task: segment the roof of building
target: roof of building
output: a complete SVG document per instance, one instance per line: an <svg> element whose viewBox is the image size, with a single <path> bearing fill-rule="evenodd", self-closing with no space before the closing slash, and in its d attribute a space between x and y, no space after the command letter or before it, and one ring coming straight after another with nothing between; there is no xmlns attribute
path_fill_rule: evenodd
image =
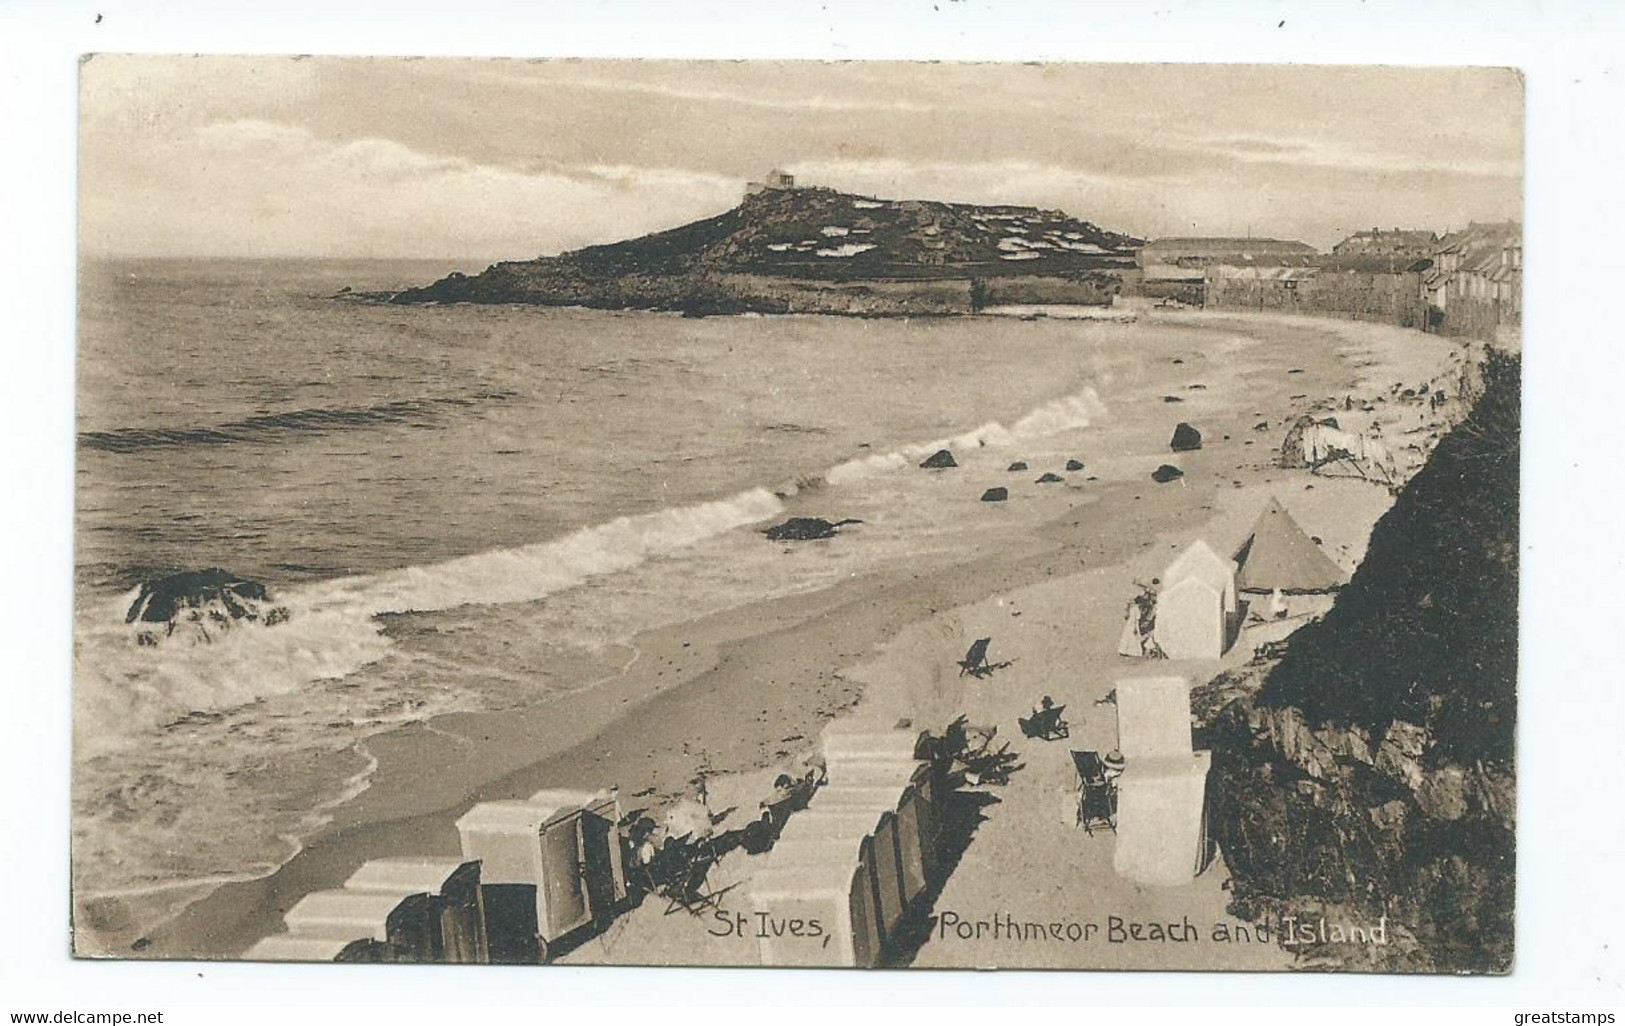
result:
<svg viewBox="0 0 1625 1026"><path fill-rule="evenodd" d="M1407 246L1432 246L1438 239L1437 234L1431 230L1419 229L1386 229L1374 228L1368 231L1355 232L1339 243L1334 248L1357 244L1384 242Z"/></svg>
<svg viewBox="0 0 1625 1026"><path fill-rule="evenodd" d="M1324 271L1340 271L1366 273L1421 273L1431 268L1433 261L1428 258L1421 258L1407 254L1386 255L1382 254L1352 254L1330 256L1317 265Z"/></svg>
<svg viewBox="0 0 1625 1026"><path fill-rule="evenodd" d="M1344 272L1373 274L1390 273L1423 273L1433 266L1433 260L1409 255L1316 255L1307 256L1287 255L1268 255L1253 259L1223 259L1209 266L1211 276L1277 280L1312 277L1318 272Z"/></svg>
<svg viewBox="0 0 1625 1026"><path fill-rule="evenodd" d="M1234 254L1297 253L1312 254L1316 252L1313 246L1299 241L1257 237L1169 237L1150 241L1142 248L1142 252L1216 256Z"/></svg>
<svg viewBox="0 0 1625 1026"><path fill-rule="evenodd" d="M1212 277L1234 279L1279 281L1312 279L1317 273L1317 268L1313 266L1255 265L1215 264L1209 267L1208 271Z"/></svg>
<svg viewBox="0 0 1625 1026"><path fill-rule="evenodd" d="M1521 223L1514 221L1500 222L1470 222L1467 228L1448 234L1440 240L1435 252L1440 254L1453 252L1472 253L1486 247L1491 247L1497 250L1505 246L1521 246Z"/></svg>

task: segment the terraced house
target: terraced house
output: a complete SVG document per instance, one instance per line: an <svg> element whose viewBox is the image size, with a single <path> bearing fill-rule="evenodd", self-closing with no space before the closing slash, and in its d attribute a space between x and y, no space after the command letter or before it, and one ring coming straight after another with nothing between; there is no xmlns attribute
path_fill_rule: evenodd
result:
<svg viewBox="0 0 1625 1026"><path fill-rule="evenodd" d="M1466 229L1445 236L1435 250L1433 267L1423 281L1424 298L1428 306L1428 322L1430 330L1492 339L1507 329L1521 326L1521 283L1522 261L1521 224L1514 221L1486 223L1472 221Z"/></svg>

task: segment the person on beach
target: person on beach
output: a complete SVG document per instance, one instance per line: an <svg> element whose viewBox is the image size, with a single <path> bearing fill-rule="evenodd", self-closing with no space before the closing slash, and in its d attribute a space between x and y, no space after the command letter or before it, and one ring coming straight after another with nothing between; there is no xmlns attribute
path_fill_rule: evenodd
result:
<svg viewBox="0 0 1625 1026"><path fill-rule="evenodd" d="M1154 577L1149 584L1139 581L1134 582L1141 589L1130 601L1125 611L1125 620L1134 624L1140 656L1151 658L1163 658L1163 653L1154 640L1155 614L1160 579Z"/></svg>

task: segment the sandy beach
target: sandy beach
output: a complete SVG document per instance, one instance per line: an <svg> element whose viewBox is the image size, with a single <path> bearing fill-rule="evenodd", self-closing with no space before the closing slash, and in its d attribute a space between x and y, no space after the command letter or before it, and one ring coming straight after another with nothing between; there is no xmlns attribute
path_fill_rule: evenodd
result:
<svg viewBox="0 0 1625 1026"><path fill-rule="evenodd" d="M1088 472L1055 489L966 460L958 483L972 503L987 485L1010 483L1010 503L1052 502L1056 512L1040 530L911 574L857 577L829 588L733 609L638 635L625 643L623 673L514 713L445 715L374 737L365 746L377 765L365 790L333 811L333 820L281 869L266 878L222 886L144 940L144 957L232 957L280 927L279 914L312 890L335 887L367 859L398 854L456 854L455 819L477 801L524 797L543 787L619 788L623 808L658 807L686 794L697 774L706 774L713 807L750 819L775 772L810 755L823 724L848 711L938 729L961 712L1021 741L1014 722L1046 694L1067 706L1074 747L1113 748L1116 717L1104 699L1119 676L1177 673L1198 684L1251 654L1240 644L1217 663L1139 662L1116 655L1116 639L1135 580L1153 578L1175 553L1199 537L1228 554L1270 496L1280 500L1345 568L1357 565L1371 526L1393 500L1385 486L1278 469L1272 456L1292 418L1318 400L1376 396L1398 383L1444 382L1453 393L1458 355L1449 339L1356 322L1177 313L1168 321L1213 331L1212 347L1173 355L1139 381L1118 384L1110 416L1089 437ZM1110 834L1084 835L1063 814L1072 771L1066 744L1019 743L1024 767L994 797L933 908L966 919L1044 914L1078 919L1192 920L1204 931L1227 919L1222 861L1186 887L1153 891L1124 883L1111 872ZM1288 966L1291 957L1273 944L1194 944L1178 952L1161 945L1024 946L1013 952L932 932L912 957L913 965L1237 969ZM563 957L569 962L756 964L754 943L717 933L714 923L644 904ZM971 639L987 636L1011 666L982 681L958 677L955 663ZM1393 406L1391 438L1410 431L1418 459L1441 412ZM748 880L754 857L736 851L718 868L716 886L737 888ZM1200 452L1169 454L1168 435L1180 420L1198 425L1205 439ZM1164 462L1180 465L1184 478L1162 486L1149 473ZM109 934L106 951L123 953L135 939Z"/></svg>

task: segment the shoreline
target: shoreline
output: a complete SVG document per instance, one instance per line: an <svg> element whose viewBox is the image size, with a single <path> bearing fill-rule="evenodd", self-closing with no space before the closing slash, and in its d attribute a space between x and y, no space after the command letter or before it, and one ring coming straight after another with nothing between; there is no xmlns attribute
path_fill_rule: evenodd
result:
<svg viewBox="0 0 1625 1026"><path fill-rule="evenodd" d="M1180 455L1188 476L1182 484L1158 486L1142 475L1102 481L1032 534L906 579L878 573L813 592L752 603L640 634L628 643L634 654L621 670L593 683L514 711L446 714L365 738L360 745L378 764L363 791L331 808L332 818L287 862L270 875L220 886L151 933L143 958L228 958L279 927L279 913L309 891L338 885L364 860L390 854L456 854L455 817L476 801L525 796L543 786L599 788L618 783L627 809L648 788L652 799L683 793L695 770L734 774L775 764L811 749L821 724L869 692L848 674L882 655L887 639L940 613L1069 574L1118 567L1171 533L1196 531L1216 517L1214 494L1229 474L1212 465L1234 455L1268 470L1268 447L1241 448L1253 407L1281 417L1293 389L1321 395L1359 386L1361 356L1327 330L1316 343L1333 351L1325 361L1254 344L1251 358L1269 363L1304 362L1318 370L1296 379L1270 374L1268 396L1253 391L1230 401L1225 422L1210 417L1212 443L1202 452ZM1104 463L1155 463L1168 458L1101 445ZM1205 325L1219 330L1260 323L1223 317ZM1097 517L1104 530L1080 538L1076 528ZM1154 422L1181 420L1178 410L1155 410ZM1134 427L1109 423L1090 438ZM1220 431L1233 433L1236 444L1220 446ZM1201 325L1199 318L1177 317L1170 324Z"/></svg>

